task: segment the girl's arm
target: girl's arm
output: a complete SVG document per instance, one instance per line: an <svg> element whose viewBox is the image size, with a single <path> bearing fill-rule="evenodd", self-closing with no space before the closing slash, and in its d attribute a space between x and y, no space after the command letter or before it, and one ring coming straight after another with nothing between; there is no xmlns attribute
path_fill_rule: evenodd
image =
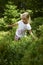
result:
<svg viewBox="0 0 43 65"><path fill-rule="evenodd" d="M16 23L11 25L7 25L7 27L11 27L16 26L18 25L17 21Z"/></svg>
<svg viewBox="0 0 43 65"><path fill-rule="evenodd" d="M36 39L36 38L32 32L33 31L29 30L30 35L34 38L32 39Z"/></svg>

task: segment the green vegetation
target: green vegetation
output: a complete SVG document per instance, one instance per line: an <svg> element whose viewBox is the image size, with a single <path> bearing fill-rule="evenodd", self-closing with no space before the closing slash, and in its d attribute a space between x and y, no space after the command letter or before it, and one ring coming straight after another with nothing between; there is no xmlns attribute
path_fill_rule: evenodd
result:
<svg viewBox="0 0 43 65"><path fill-rule="evenodd" d="M36 0L31 1L33 0L28 0L30 1L27 0L26 5L27 8L25 9L27 10L20 8L20 5L18 9L18 5L17 7L19 1L17 0L18 1L10 0L6 0L8 1L4 0L2 0L4 1L0 0L1 4L0 5L2 9L0 9L1 12L0 17L0 65L43 65L43 17L42 16L43 10L42 5L43 7L42 0L41 2L38 0L34 1ZM20 39L22 40L16 41L14 40L15 32L17 27L6 27L6 25L12 24L18 21L19 19L20 21L20 13L25 12L23 11L28 11L30 14L32 18L31 27L32 25L32 30L35 36L39 37L37 38L39 39L35 40L30 36L32 35L27 34L27 36L23 38ZM20 1L22 2L25 0ZM40 11L40 16L39 14ZM32 3L32 7L31 5ZM35 3L35 7L34 5ZM37 9L37 13L36 11Z"/></svg>

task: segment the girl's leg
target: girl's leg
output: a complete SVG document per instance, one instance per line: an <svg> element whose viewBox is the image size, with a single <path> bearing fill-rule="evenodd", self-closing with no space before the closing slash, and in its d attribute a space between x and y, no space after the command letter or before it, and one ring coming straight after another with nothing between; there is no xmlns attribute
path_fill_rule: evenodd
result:
<svg viewBox="0 0 43 65"><path fill-rule="evenodd" d="M15 39L13 39L17 41L21 39L16 35L15 34Z"/></svg>

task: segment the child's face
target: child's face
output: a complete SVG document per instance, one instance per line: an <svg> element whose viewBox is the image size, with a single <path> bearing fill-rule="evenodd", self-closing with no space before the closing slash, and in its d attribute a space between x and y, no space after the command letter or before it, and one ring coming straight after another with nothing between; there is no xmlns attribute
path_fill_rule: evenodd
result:
<svg viewBox="0 0 43 65"><path fill-rule="evenodd" d="M26 25L28 22L28 18L22 18L23 21Z"/></svg>

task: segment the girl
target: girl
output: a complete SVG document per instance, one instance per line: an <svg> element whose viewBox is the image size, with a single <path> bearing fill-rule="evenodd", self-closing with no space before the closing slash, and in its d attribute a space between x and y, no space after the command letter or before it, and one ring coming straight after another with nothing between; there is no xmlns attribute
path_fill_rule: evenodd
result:
<svg viewBox="0 0 43 65"><path fill-rule="evenodd" d="M15 23L16 24L8 25L9 26L14 26L18 25L18 27L16 31L15 38L15 40L18 40L25 35L26 30L28 30L31 36L35 39L35 37L32 32L31 30L30 21L30 16L28 12L24 12L26 13L21 14L20 18L21 16L21 20Z"/></svg>

